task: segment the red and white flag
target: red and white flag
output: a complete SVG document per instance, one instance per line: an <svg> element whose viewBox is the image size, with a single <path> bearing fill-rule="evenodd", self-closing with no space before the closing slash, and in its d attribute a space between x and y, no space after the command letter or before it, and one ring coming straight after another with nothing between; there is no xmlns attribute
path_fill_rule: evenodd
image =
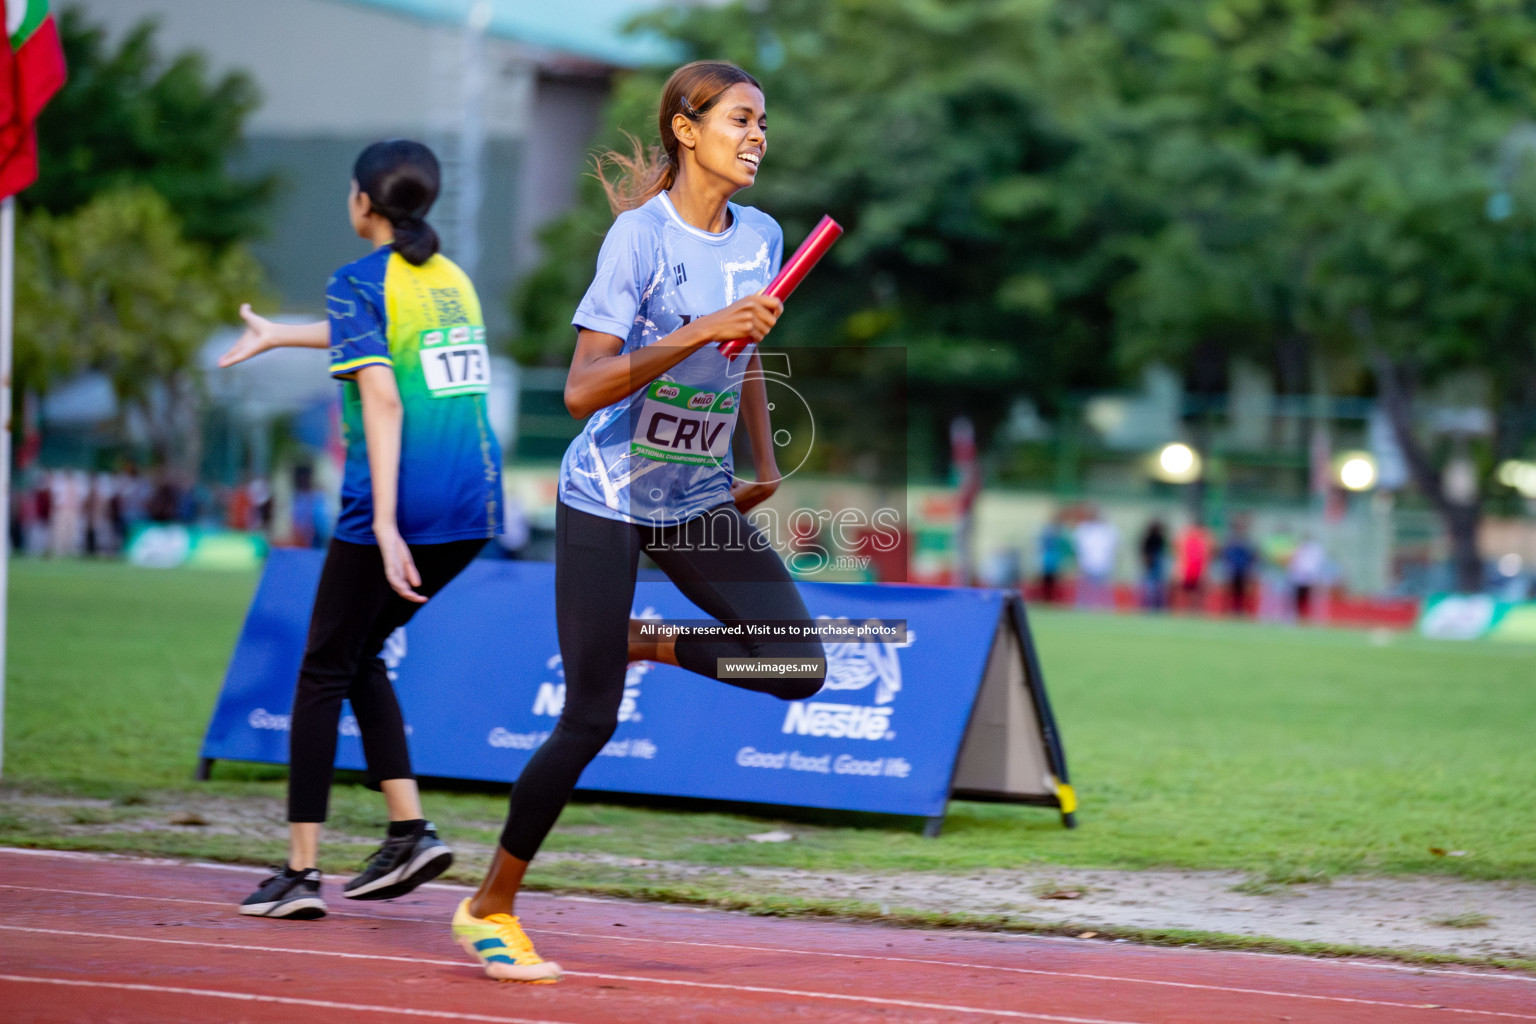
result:
<svg viewBox="0 0 1536 1024"><path fill-rule="evenodd" d="M0 47L0 198L13 195L32 184L37 178L37 155L34 122L44 107L67 79L64 56L55 21L48 8L48 0L0 0L0 8L9 45Z"/></svg>

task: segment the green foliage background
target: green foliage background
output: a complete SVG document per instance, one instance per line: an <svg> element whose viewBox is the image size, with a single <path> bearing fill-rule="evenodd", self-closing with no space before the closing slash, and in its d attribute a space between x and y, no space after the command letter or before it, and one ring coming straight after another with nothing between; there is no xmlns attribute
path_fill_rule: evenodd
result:
<svg viewBox="0 0 1536 1024"><path fill-rule="evenodd" d="M260 235L266 206L278 186L275 177L245 178L230 174L229 164L242 142L244 123L261 101L252 78L240 71L213 78L203 55L190 50L165 59L156 44L156 22L146 19L111 46L104 29L89 22L82 10L66 6L57 17L69 75L66 85L44 110L38 125L40 178L19 197L24 209L43 209L58 216L72 212L100 194L118 189L147 186L166 198L189 240L220 248Z"/></svg>
<svg viewBox="0 0 1536 1024"><path fill-rule="evenodd" d="M186 239L168 201L154 190L141 186L116 188L96 196L69 215L56 216L39 209L22 218L17 238L16 371L19 379L33 384L86 366L106 374L119 400L144 416L155 461L195 467L199 432L195 417L200 351L215 327L229 321L239 302L262 296L264 273L245 247L233 244L220 250Z"/></svg>
<svg viewBox="0 0 1536 1024"><path fill-rule="evenodd" d="M212 81L203 57L191 51L164 61L156 50L154 21L141 23L115 46L75 8L65 8L58 18L70 79L38 120L40 179L19 196L15 371L18 389L41 392L68 375L90 369L106 374L124 411L137 410L148 427L152 460L195 469L198 455L199 349L219 326L230 323L241 300L262 303L267 291L263 272L243 242L256 234L275 181L234 177L228 171L246 119L260 102L252 81L237 72Z"/></svg>

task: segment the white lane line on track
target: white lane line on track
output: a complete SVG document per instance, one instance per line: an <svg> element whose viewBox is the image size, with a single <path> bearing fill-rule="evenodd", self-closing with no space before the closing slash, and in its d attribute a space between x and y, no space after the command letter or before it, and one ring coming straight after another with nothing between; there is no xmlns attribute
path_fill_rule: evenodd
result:
<svg viewBox="0 0 1536 1024"><path fill-rule="evenodd" d="M1388 1000L1235 987L1219 985L1066 971L1056 971L923 958L796 949L664 939L650 939L626 936L568 931L539 926L538 933L612 941L694 946L707 948L790 954L871 961L942 966L974 970L989 970L1052 978L1134 984L1280 998L1418 1009L1427 1008L1425 1004L1413 1004ZM1455 1010L1466 1013L1500 1013L1499 1011ZM1519 1019L1536 1020L1536 1016L1510 1015Z"/></svg>
<svg viewBox="0 0 1536 1024"><path fill-rule="evenodd" d="M1000 1018L1047 1021L1062 1024L1138 1024L1132 1022L1000 1009L989 1009L878 997L816 992L754 986L666 979L637 979L626 976L589 972L567 972L578 976L608 980L631 981L643 980L647 983L672 986L681 986L760 994L784 995L926 1010L976 1014Z"/></svg>
<svg viewBox="0 0 1536 1024"><path fill-rule="evenodd" d="M90 890L81 890L16 884L0 882L0 889L5 889L107 898L115 900L135 900L151 902L167 902L209 906L231 909L237 905L231 900L210 900L158 895L149 896ZM401 915L380 915L332 909L328 911L329 916L346 917L383 921L409 921L423 923L441 923L437 920L409 917ZM465 893L471 890L461 889Z"/></svg>
<svg viewBox="0 0 1536 1024"><path fill-rule="evenodd" d="M850 1001L969 1013L976 1013L1085 1024L1135 1024L1023 1012L966 1007L864 996L682 980L663 979L582 971L565 971L569 976L665 985L672 985ZM326 956L347 959L439 965L479 970L478 965L455 960L280 947L39 928L0 924L0 930L59 936L299 955ZM1452 1013L1536 1021L1536 1016L1499 1011L1460 1008L1434 1004L1419 1004L1336 996L1317 996L1205 986L1189 986L1231 993L1313 999L1397 1009L1440 1010ZM1115 981L1138 980L1105 977L1097 980ZM1053 977L1052 972L1031 972ZM1088 975L1076 975L1082 978L1094 978Z"/></svg>
<svg viewBox="0 0 1536 1024"><path fill-rule="evenodd" d="M655 978L581 971L564 971L566 975L600 980L699 988L722 991L772 995L973 1014L1014 1019L1047 1021L1059 1024L1144 1024L1144 1022L1110 1020L1000 1009L973 1007L877 997L755 986ZM459 960L453 961L425 958L208 942L0 925L3 930L72 938L88 938L246 951L439 965L480 970L480 966Z"/></svg>
<svg viewBox="0 0 1536 1024"><path fill-rule="evenodd" d="M234 905L228 901L218 901L160 896L147 896L47 887L20 885L13 883L0 883L0 889L12 889L59 894L75 895L158 902L167 902L214 906L229 908Z"/></svg>
<svg viewBox="0 0 1536 1024"><path fill-rule="evenodd" d="M938 959L838 952L660 938L646 938L583 932L540 926L539 933L593 940L683 946L870 961L938 966L972 970L996 971L1042 977L1130 984L1302 1000L1420 1009L1428 1005L1352 997L1281 991L1080 972L1044 970ZM123 896L102 892L56 889L0 883L0 887L65 894L187 903L228 907L228 902L196 900L169 897ZM382 921L396 921L440 925L440 920L401 916L332 911L332 915ZM1459 1013L1498 1014L1502 1011L1455 1009ZM1486 975L1465 973L1459 976L1479 978ZM1536 1019L1513 1015L1518 1019Z"/></svg>
<svg viewBox="0 0 1536 1024"><path fill-rule="evenodd" d="M1521 974L1458 970L1360 960L1243 950L1217 950L1200 948L1143 946L1139 948L1151 951L1281 960L1289 963L1304 962L1335 968L1371 969L1423 976L1536 983L1536 977ZM267 873L267 869L246 866L77 851L60 851L0 846L0 852L106 863L127 863L146 866L191 867L256 874ZM1044 942L1078 944L1080 940L1062 936L975 931L955 937L1026 943ZM525 892L522 897L548 901L602 903L623 907L635 902L617 898ZM121 897L117 894L55 889L0 883L0 887L122 898L131 898L228 906L225 901L201 901L163 897ZM331 916L407 921L436 924L438 920L407 917L402 915L378 915L332 910ZM421 888L468 892L468 887L436 882L426 884ZM823 952L762 947L764 951L819 954ZM1015 970L991 965L955 965L993 970ZM1144 979L1105 976L1105 980L1138 982ZM684 908L704 913L720 913L709 908ZM678 909L658 903L651 909ZM1222 991L1244 992L1248 990L1217 988ZM655 939L654 942L682 941ZM831 954L856 957L856 954ZM624 938L617 936L599 936L605 938ZM342 876L325 876L336 880Z"/></svg>
<svg viewBox="0 0 1536 1024"><path fill-rule="evenodd" d="M564 1022L550 1020L392 1007L259 994L132 983L108 982L6 974L0 974L0 982L27 983L153 993L184 995L349 1011L382 1013L434 1019L486 1022L490 1024L569 1024Z"/></svg>

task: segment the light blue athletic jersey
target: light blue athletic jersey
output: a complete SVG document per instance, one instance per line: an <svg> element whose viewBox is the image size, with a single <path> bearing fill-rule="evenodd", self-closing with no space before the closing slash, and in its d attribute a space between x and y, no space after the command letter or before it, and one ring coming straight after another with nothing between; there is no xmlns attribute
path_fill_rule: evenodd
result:
<svg viewBox="0 0 1536 1024"><path fill-rule="evenodd" d="M628 397L595 413L564 455L559 499L580 511L629 522L656 525L678 522L729 501L733 467L730 443L740 403L741 382L755 346L730 362L710 343ZM597 272L572 321L574 326L625 338L623 352L641 349L699 317L717 311L764 288L778 270L782 257L782 232L775 220L756 209L730 204L731 226L717 235L685 224L663 192L637 209L620 214L607 235L598 258Z"/></svg>

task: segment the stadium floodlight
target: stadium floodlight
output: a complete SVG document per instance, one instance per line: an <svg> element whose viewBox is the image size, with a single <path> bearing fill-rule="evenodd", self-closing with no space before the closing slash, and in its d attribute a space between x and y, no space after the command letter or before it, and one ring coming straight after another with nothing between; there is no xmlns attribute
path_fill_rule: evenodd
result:
<svg viewBox="0 0 1536 1024"><path fill-rule="evenodd" d="M1499 482L1518 491L1524 498L1536 498L1536 463L1520 460L1507 460L1498 467L1497 476Z"/></svg>
<svg viewBox="0 0 1536 1024"><path fill-rule="evenodd" d="M1152 475L1162 481L1172 483L1190 483L1199 479L1202 471L1202 461L1198 453L1189 445L1179 442L1173 442L1164 446L1157 452L1152 464Z"/></svg>
<svg viewBox="0 0 1536 1024"><path fill-rule="evenodd" d="M1378 477L1378 473L1375 461L1370 455L1362 453L1350 453L1341 458L1337 473L1339 482L1345 489L1358 492L1368 490L1374 486Z"/></svg>

